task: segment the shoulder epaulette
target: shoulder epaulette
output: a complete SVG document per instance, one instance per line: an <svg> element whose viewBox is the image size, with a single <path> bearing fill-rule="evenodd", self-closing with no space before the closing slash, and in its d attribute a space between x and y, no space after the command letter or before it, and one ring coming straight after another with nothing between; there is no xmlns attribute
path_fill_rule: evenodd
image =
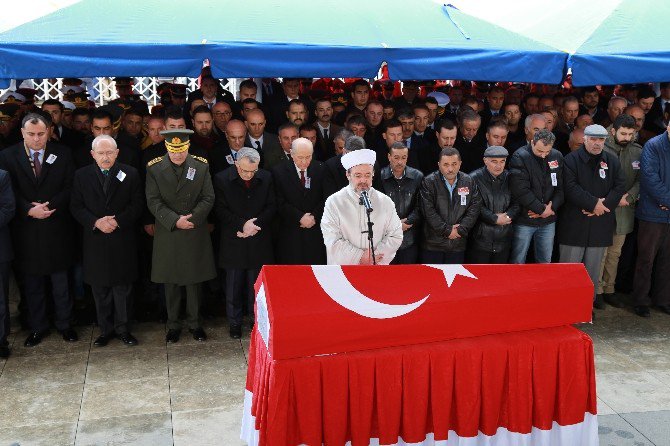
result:
<svg viewBox="0 0 670 446"><path fill-rule="evenodd" d="M203 163L208 164L208 162L206 158L198 156L192 155L193 158Z"/></svg>
<svg viewBox="0 0 670 446"><path fill-rule="evenodd" d="M147 167L149 167L161 161L162 161L163 157L161 156L153 159L147 163Z"/></svg>

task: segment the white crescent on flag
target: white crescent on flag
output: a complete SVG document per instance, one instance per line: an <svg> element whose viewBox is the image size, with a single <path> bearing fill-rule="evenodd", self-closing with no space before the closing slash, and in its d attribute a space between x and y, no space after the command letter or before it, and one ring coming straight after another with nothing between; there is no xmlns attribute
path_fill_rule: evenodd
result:
<svg viewBox="0 0 670 446"><path fill-rule="evenodd" d="M341 266L322 265L311 267L317 281L324 291L336 302L347 309L362 316L375 319L386 319L399 317L414 311L426 301L430 295L410 304L387 304L376 301L363 294L353 286L344 273ZM461 265L424 265L429 267L439 269L443 272L448 285L451 286L456 275L461 275L473 278L477 278Z"/></svg>

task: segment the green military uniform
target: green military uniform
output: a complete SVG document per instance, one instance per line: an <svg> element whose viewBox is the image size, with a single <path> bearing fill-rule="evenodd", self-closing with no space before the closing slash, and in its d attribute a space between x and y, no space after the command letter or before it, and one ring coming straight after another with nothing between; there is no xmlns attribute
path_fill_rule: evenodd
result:
<svg viewBox="0 0 670 446"><path fill-rule="evenodd" d="M200 327L199 311L200 301L200 283L216 278L216 272L210 236L207 225L207 217L214 205L215 197L207 162L204 158L187 155L185 161L179 166L173 164L167 154L149 162L147 166L146 193L148 209L156 219L154 236L151 281L165 284L166 301L169 329L177 329L181 326L178 321L181 298L180 286L186 286L187 301L188 325L191 330ZM188 135L185 143L179 143L179 136L174 139L173 134L182 135L181 131L165 131L167 149L173 152L188 150ZM189 220L196 226L192 229L177 229L176 224L180 216L193 214Z"/></svg>

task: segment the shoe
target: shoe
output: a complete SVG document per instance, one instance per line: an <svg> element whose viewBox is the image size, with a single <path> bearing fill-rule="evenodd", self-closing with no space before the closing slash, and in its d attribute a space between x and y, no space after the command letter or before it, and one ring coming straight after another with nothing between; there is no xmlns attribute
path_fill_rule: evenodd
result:
<svg viewBox="0 0 670 446"><path fill-rule="evenodd" d="M657 307L659 310L660 311L666 314L670 314L670 307L661 305L658 305Z"/></svg>
<svg viewBox="0 0 670 446"><path fill-rule="evenodd" d="M6 359L9 357L10 353L9 347L6 345L0 345L0 359Z"/></svg>
<svg viewBox="0 0 670 446"><path fill-rule="evenodd" d="M166 342L171 343L175 343L179 341L180 334L181 330L177 329L170 329L167 334L166 337Z"/></svg>
<svg viewBox="0 0 670 446"><path fill-rule="evenodd" d="M240 339L242 336L242 330L240 325L234 325L230 327L230 329L229 333L231 338L236 339Z"/></svg>
<svg viewBox="0 0 670 446"><path fill-rule="evenodd" d="M603 295L601 294L597 294L594 301L593 306L593 307L597 309L602 310L606 309L606 305L603 299Z"/></svg>
<svg viewBox="0 0 670 446"><path fill-rule="evenodd" d="M620 299L615 293L603 293L603 300L608 304L614 307L619 308L624 308L624 304Z"/></svg>
<svg viewBox="0 0 670 446"><path fill-rule="evenodd" d="M114 334L110 334L106 335L100 335L94 342L94 346L99 347L103 347L107 345L110 340L114 338Z"/></svg>
<svg viewBox="0 0 670 446"><path fill-rule="evenodd" d="M634 307L634 311L638 316L647 318L650 317L650 311L648 306L644 305L639 305L641 306L636 306Z"/></svg>
<svg viewBox="0 0 670 446"><path fill-rule="evenodd" d="M194 329L189 329L189 332L193 335L193 339L197 341L204 342L207 338L205 331L200 327L198 327Z"/></svg>
<svg viewBox="0 0 670 446"><path fill-rule="evenodd" d="M75 342L79 340L77 332L73 329L72 328L68 328L59 332L61 333L63 339L68 342Z"/></svg>
<svg viewBox="0 0 670 446"><path fill-rule="evenodd" d="M24 343L25 348L26 347L33 347L41 343L42 339L46 336L46 333L32 332L26 339Z"/></svg>
<svg viewBox="0 0 670 446"><path fill-rule="evenodd" d="M138 340L131 334L129 332L126 332L119 334L118 337L124 344L130 346L134 346L138 344Z"/></svg>

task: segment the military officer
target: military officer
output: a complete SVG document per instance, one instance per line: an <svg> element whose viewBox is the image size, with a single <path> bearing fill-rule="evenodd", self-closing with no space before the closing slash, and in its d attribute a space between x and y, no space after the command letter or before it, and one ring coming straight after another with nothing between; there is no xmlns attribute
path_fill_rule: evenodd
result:
<svg viewBox="0 0 670 446"><path fill-rule="evenodd" d="M214 204L215 198L207 159L188 154L190 143L189 136L194 131L183 129L171 129L160 132L164 137L168 155L155 158L147 164L146 190L147 206L156 219L154 237L151 281L164 284L168 319L168 331L165 341L173 343L179 340L180 332L179 313L181 301L181 286L186 289L187 325L194 338L199 341L207 340L200 322L201 283L216 278L216 273L211 242L207 226L207 217Z"/></svg>

